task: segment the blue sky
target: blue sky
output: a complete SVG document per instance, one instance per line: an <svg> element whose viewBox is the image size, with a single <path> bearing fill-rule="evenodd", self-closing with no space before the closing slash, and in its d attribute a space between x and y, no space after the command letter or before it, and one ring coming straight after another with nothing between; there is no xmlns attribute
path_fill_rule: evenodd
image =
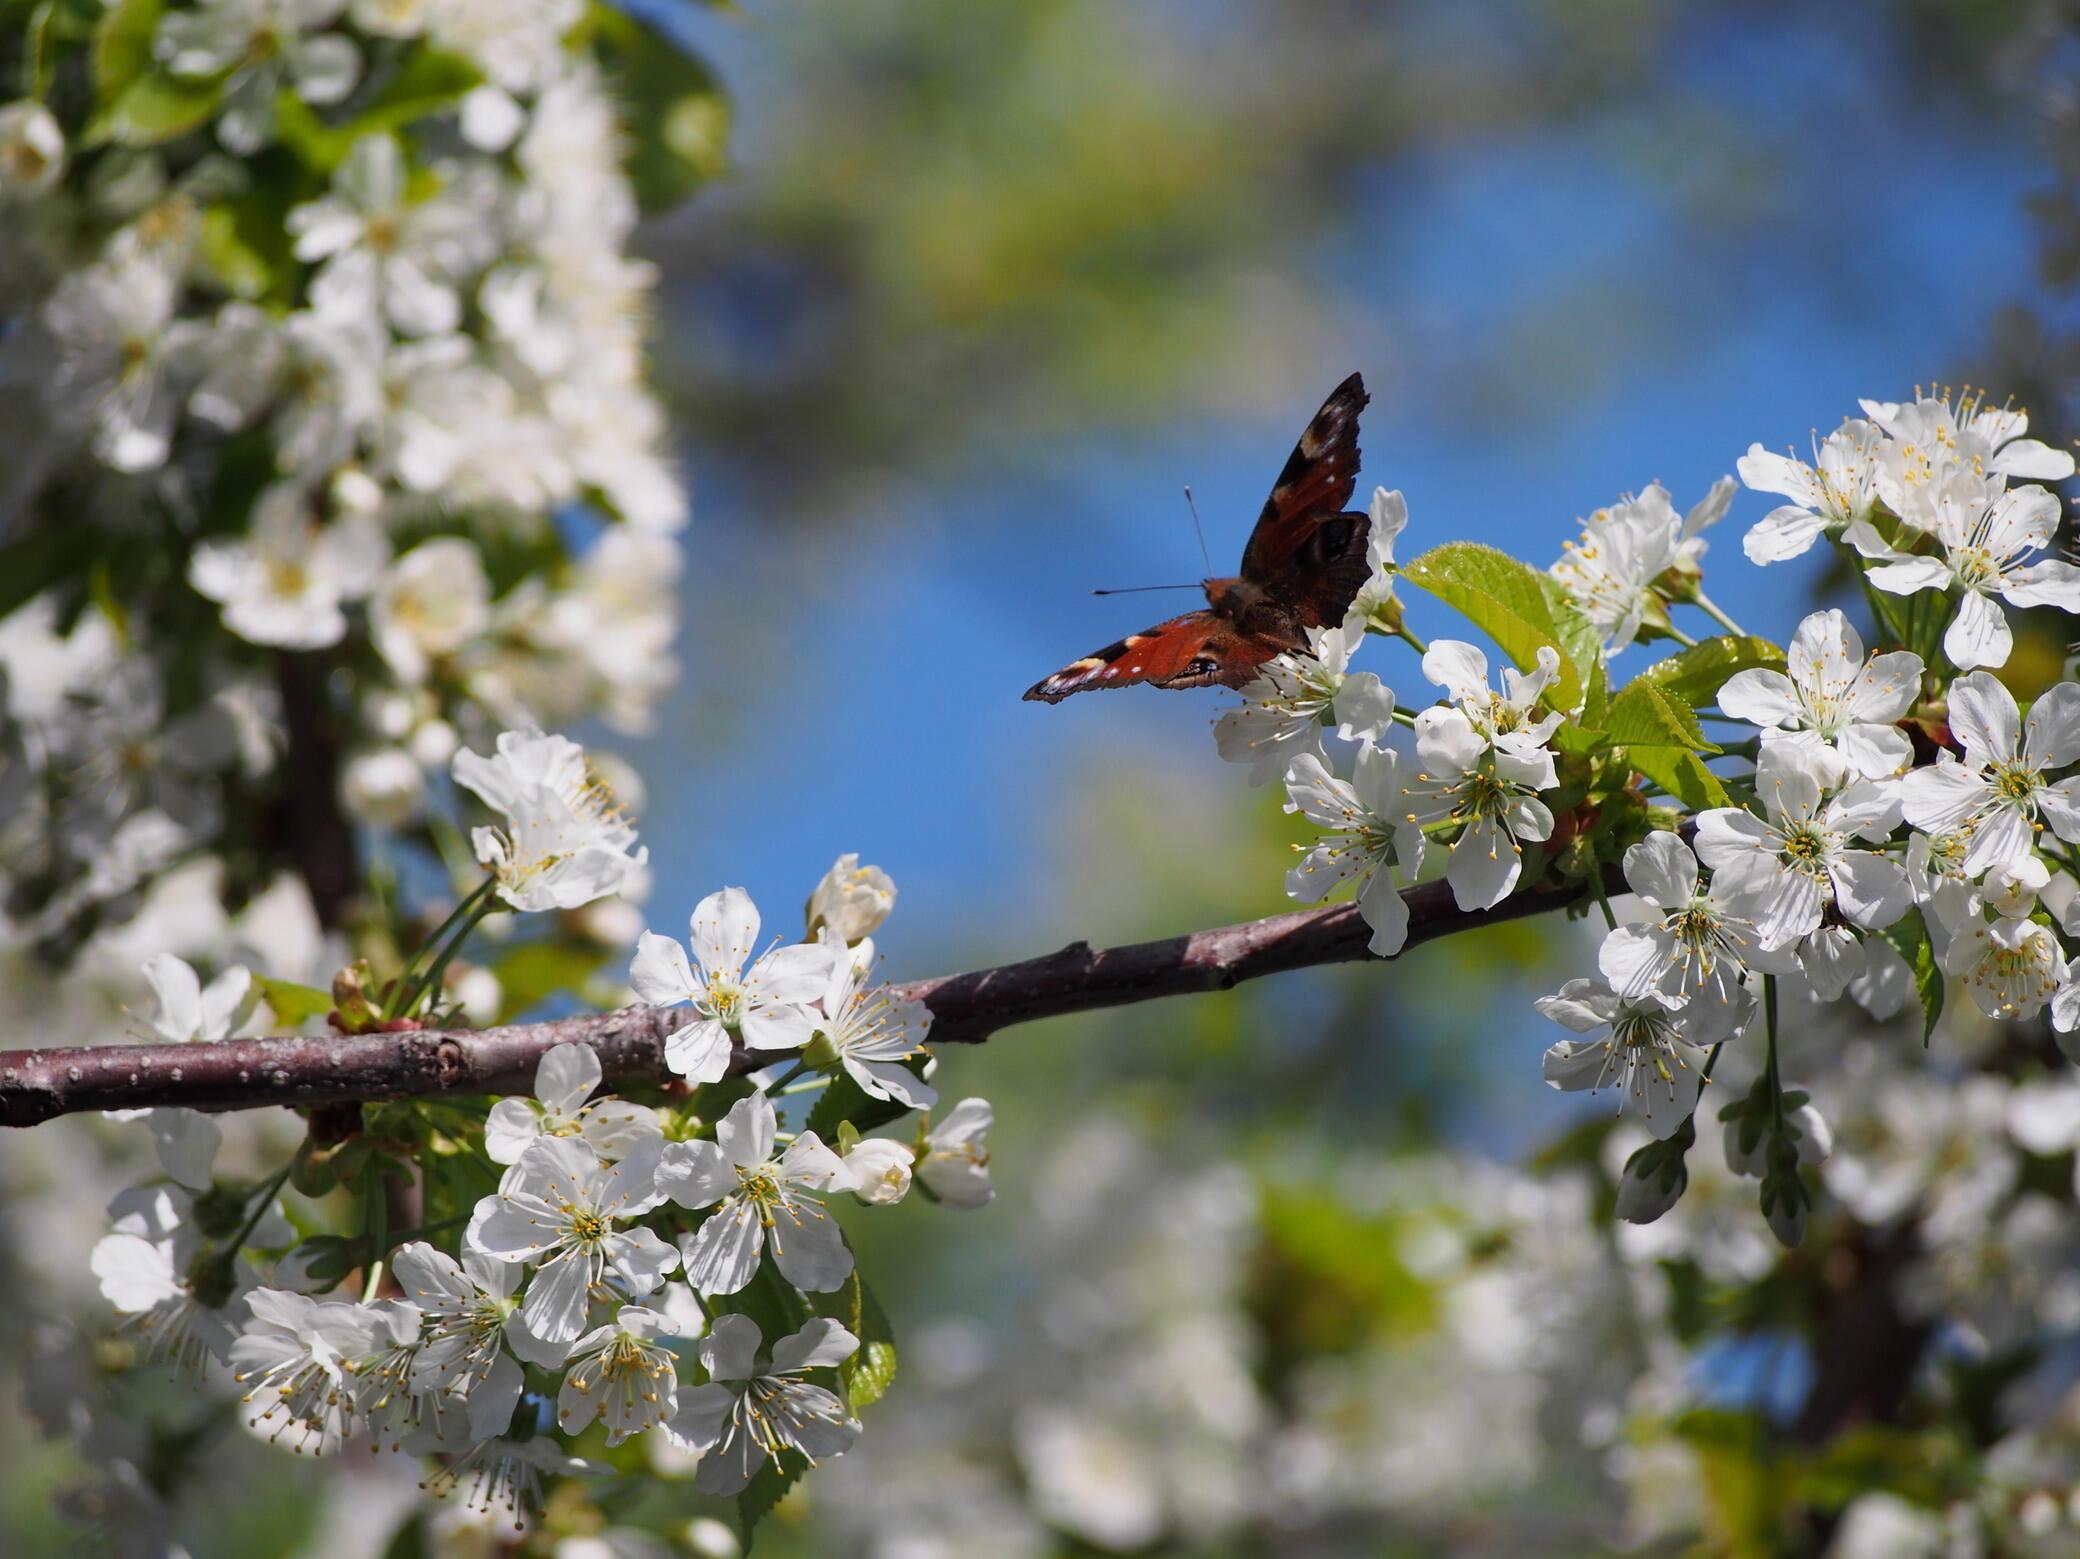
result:
<svg viewBox="0 0 2080 1559"><path fill-rule="evenodd" d="M1412 516L1403 551L1470 537L1546 564L1582 513L1658 477L1685 508L1754 441L1798 447L1854 410L1858 395L1897 399L1975 352L1992 309L2029 289L2032 242L2020 204L2036 162L2023 142L1922 114L1832 35L1794 38L1736 30L1699 37L1677 62L1687 86L1784 130L1762 221L1715 222L1717 194L1642 173L1636 124L1590 122L1533 140L1511 137L1401 169L1354 205L1346 233L1294 262L1296 275L1351 300L1351 341L1321 356L1318 388L1271 420L1177 427L1131 442L1099 437L978 452L960 486L905 492L902 524L820 533L803 550L758 526L752 497L708 477L698 448L688 616L698 624L704 589L769 589L789 603L721 749L694 735L692 709L708 697L698 626L689 634L687 685L662 734L632 751L653 787L645 834L659 869L651 923L676 930L701 893L736 881L788 923L807 888L838 851L853 848L895 873L904 901L887 950L895 976L1044 951L1075 932L1045 824L1097 763L1131 755L1154 785L1246 787L1215 759L1207 728L1226 696L1130 691L1047 707L1018 700L1024 687L1072 657L1193 602L1186 595L1091 599L1090 587L1194 579L1202 570L1180 486L1195 487L1217 570L1228 571L1272 477L1319 396L1355 367L1372 386L1359 499L1377 482L1404 489ZM1785 638L1809 602L1809 577L1794 565L1761 572L1740 557L1739 536L1772 502L1744 491L1714 537L1707 582L1717 600L1752 630ZM1368 663L1418 703L1428 697L1408 652L1375 643ZM1517 371L1533 352L1580 364L1558 378ZM1413 615L1425 636L1462 631L1427 601ZM1653 658L1636 648L1617 664L1621 675Z"/></svg>

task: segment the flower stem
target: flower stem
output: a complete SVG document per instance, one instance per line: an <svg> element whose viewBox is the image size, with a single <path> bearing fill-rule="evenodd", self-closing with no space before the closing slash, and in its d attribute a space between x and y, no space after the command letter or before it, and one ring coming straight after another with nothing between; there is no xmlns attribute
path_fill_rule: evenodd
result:
<svg viewBox="0 0 2080 1559"><path fill-rule="evenodd" d="M1766 1075L1771 1097L1772 1117L1780 1134L1783 1125L1782 1094L1777 1045L1777 997L1775 976L1766 974L1763 979L1764 993L1764 1009L1767 1045L1766 1056Z"/></svg>
<svg viewBox="0 0 2080 1559"><path fill-rule="evenodd" d="M453 926L453 935L430 966L412 985L396 1011L385 1014L391 1017L409 1016L427 993L438 988L439 980L469 934L496 907L491 896L496 880L488 877L452 914L425 946L429 949Z"/></svg>
<svg viewBox="0 0 2080 1559"><path fill-rule="evenodd" d="M371 1262L363 1292L361 1303L366 1306L374 1300L380 1287L385 1268L385 1260L380 1256Z"/></svg>
<svg viewBox="0 0 2080 1559"><path fill-rule="evenodd" d="M1746 636L1745 630L1711 600L1702 590L1698 589L1692 598L1694 604L1730 633L1742 637Z"/></svg>
<svg viewBox="0 0 2080 1559"><path fill-rule="evenodd" d="M238 1250L242 1249L291 1173L292 1166L286 1165L263 1185L255 1197L250 1212L238 1233L226 1248L228 1256L234 1256Z"/></svg>
<svg viewBox="0 0 2080 1559"><path fill-rule="evenodd" d="M1426 642L1403 624L1398 626L1395 630L1395 636L1400 638L1407 643L1419 654L1427 653L1428 646Z"/></svg>
<svg viewBox="0 0 2080 1559"><path fill-rule="evenodd" d="M1677 628L1672 623L1660 630L1687 648L1696 646L1698 641L1681 630Z"/></svg>
<svg viewBox="0 0 2080 1559"><path fill-rule="evenodd" d="M807 1061L799 1061L771 1085L767 1090L769 1095L784 1092L788 1086L809 1069Z"/></svg>

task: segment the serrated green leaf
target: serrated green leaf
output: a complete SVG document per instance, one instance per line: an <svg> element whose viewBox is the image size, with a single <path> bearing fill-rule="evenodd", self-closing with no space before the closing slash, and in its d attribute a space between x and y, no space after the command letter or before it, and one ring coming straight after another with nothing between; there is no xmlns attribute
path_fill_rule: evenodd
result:
<svg viewBox="0 0 2080 1559"><path fill-rule="evenodd" d="M627 168L642 211L655 213L678 204L725 170L730 108L713 71L669 35L620 9L595 3L587 16L591 46L629 110L623 119L629 133Z"/></svg>
<svg viewBox="0 0 2080 1559"><path fill-rule="evenodd" d="M1924 1013L1924 1045L1928 1042L1941 1015L1945 999L1945 978L1936 962L1921 909L1917 907L1893 924L1874 933L1896 950L1907 964L1914 977L1916 992Z"/></svg>
<svg viewBox="0 0 2080 1559"><path fill-rule="evenodd" d="M1679 747L1690 751L1717 753L1720 749L1708 740L1690 706L1652 681L1637 679L1623 688L1611 702L1607 724L1610 741L1615 745Z"/></svg>
<svg viewBox="0 0 2080 1559"><path fill-rule="evenodd" d="M1771 641L1757 636L1727 636L1705 640L1647 668L1629 686L1648 682L1677 697L1693 709L1715 703L1725 682L1741 671L1752 669L1785 670L1785 652Z"/></svg>
<svg viewBox="0 0 2080 1559"><path fill-rule="evenodd" d="M310 1018L323 1016L334 1008L334 999L330 993L295 983L255 974L253 981L276 1020L286 1027L297 1027Z"/></svg>
<svg viewBox="0 0 2080 1559"><path fill-rule="evenodd" d="M1555 706L1572 709L1582 701L1585 690L1582 662L1576 659L1586 624L1554 594L1558 586L1541 572L1493 548L1475 543L1460 542L1443 545L1413 561L1401 572L1404 579L1456 608L1484 633L1521 669L1534 669L1539 649L1550 646L1559 657L1559 675L1551 693Z"/></svg>
<svg viewBox="0 0 2080 1559"><path fill-rule="evenodd" d="M805 1124L805 1129L813 1132L826 1144L836 1142L840 1124L849 1121L859 1133L864 1134L899 1118L907 1112L907 1107L895 1101L875 1099L865 1094L847 1073L840 1071L819 1097Z"/></svg>
<svg viewBox="0 0 2080 1559"><path fill-rule="evenodd" d="M1550 747L1559 753L1592 754L1609 744L1608 731L1580 725L1563 724L1556 729L1549 742Z"/></svg>
<svg viewBox="0 0 2080 1559"><path fill-rule="evenodd" d="M751 1551L757 1526L785 1497L800 1477L806 1466L805 1460L797 1454L790 1454L784 1461L769 1457L737 1497L741 1539L746 1555Z"/></svg>
<svg viewBox="0 0 2080 1559"><path fill-rule="evenodd" d="M892 1384L897 1370L897 1354L892 1327L874 1292L856 1277L854 1281L859 1283L859 1325L851 1328L861 1340L860 1349L840 1370L851 1407L855 1414L881 1399Z"/></svg>
<svg viewBox="0 0 2080 1559"><path fill-rule="evenodd" d="M1644 745L1625 748L1625 759L1636 770L1693 811L1729 806L1732 800L1721 783L1695 754L1679 747L1659 745Z"/></svg>

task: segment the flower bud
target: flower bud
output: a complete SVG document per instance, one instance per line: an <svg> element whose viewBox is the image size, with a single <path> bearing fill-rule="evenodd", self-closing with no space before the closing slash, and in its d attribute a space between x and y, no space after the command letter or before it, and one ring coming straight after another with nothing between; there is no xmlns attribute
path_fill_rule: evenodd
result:
<svg viewBox="0 0 2080 1559"><path fill-rule="evenodd" d="M1675 1205L1687 1187L1687 1169L1681 1149L1671 1141L1650 1143L1634 1153L1626 1163L1616 1195L1616 1217L1641 1225L1653 1222Z"/></svg>
<svg viewBox="0 0 2080 1559"><path fill-rule="evenodd" d="M888 917L894 905L897 890L888 875L876 866L859 867L857 854L849 852L840 856L811 894L805 909L808 937L813 939L827 926L849 944L872 934Z"/></svg>
<svg viewBox="0 0 2080 1559"><path fill-rule="evenodd" d="M1775 1167L1763 1179L1760 1198L1761 1210L1773 1233L1785 1248L1795 1248L1803 1241L1807 1224L1809 1196L1795 1165Z"/></svg>
<svg viewBox="0 0 2080 1559"><path fill-rule="evenodd" d="M0 106L0 192L40 194L55 184L65 167L65 142L56 118L39 102L24 100Z"/></svg>
<svg viewBox="0 0 2080 1559"><path fill-rule="evenodd" d="M867 1205L890 1205L899 1201L908 1193L912 1179L912 1151L904 1144L884 1138L863 1139L844 1154L842 1173L832 1179L832 1188L850 1191L858 1200Z"/></svg>

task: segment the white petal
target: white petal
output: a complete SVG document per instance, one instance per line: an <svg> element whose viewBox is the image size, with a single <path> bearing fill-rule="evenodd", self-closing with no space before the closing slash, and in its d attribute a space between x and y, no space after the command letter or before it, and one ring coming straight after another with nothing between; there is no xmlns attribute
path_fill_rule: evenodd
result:
<svg viewBox="0 0 2080 1559"><path fill-rule="evenodd" d="M1772 728L1803 719L1804 707L1790 678L1783 673L1761 668L1754 668L1737 673L1720 688L1718 695L1719 708L1727 715L1764 728Z"/></svg>
<svg viewBox="0 0 2080 1559"><path fill-rule="evenodd" d="M1674 832L1658 831L1626 850L1623 865L1627 885L1638 895L1657 908L1673 910L1695 896L1699 876L1697 859L1690 847Z"/></svg>
<svg viewBox="0 0 2080 1559"><path fill-rule="evenodd" d="M1960 599L1956 614L1945 633L1943 644L1945 654L1961 669L2003 666L2012 650L2012 634L2003 607L1978 591L1966 590Z"/></svg>
<svg viewBox="0 0 2080 1559"><path fill-rule="evenodd" d="M535 1086L536 1097L553 1117L572 1118L601 1082L603 1074L599 1058L589 1045L577 1043L555 1045L544 1053L537 1067Z"/></svg>
<svg viewBox="0 0 2080 1559"><path fill-rule="evenodd" d="M696 983L685 949L677 941L646 930L641 934L630 971L630 985L638 999L652 1006L667 1006L692 1000L706 988Z"/></svg>
<svg viewBox="0 0 2080 1559"><path fill-rule="evenodd" d="M757 1207L748 1200L731 1200L708 1217L682 1244L686 1280L702 1295L729 1294L742 1290L755 1275L765 1238Z"/></svg>
<svg viewBox="0 0 2080 1559"><path fill-rule="evenodd" d="M761 923L759 913L747 892L739 887L728 887L701 900L691 916L691 945L694 956L708 974L737 974L749 959L757 943Z"/></svg>
<svg viewBox="0 0 2080 1559"><path fill-rule="evenodd" d="M835 1319L819 1317L810 1320L801 1330L776 1342L771 1351L771 1369L774 1374L788 1374L815 1368L835 1368L853 1355L859 1347L859 1339Z"/></svg>

